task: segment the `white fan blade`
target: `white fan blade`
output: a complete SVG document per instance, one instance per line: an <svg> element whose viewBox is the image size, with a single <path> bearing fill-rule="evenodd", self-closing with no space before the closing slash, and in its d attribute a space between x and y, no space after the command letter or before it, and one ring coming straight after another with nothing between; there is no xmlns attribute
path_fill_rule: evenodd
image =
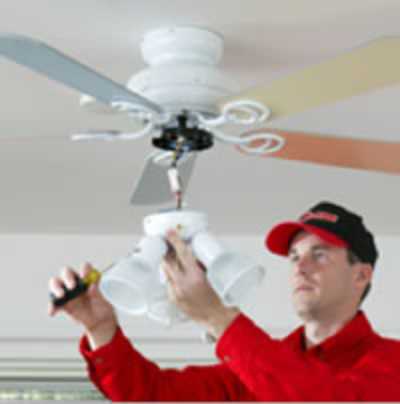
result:
<svg viewBox="0 0 400 404"><path fill-rule="evenodd" d="M167 174L168 166L155 163L153 160L167 152L155 151L148 156L142 169L134 188L130 201L130 205L149 205L165 203L173 200L174 198L173 194L170 188L168 176ZM193 169L197 155L197 153L189 153L189 155L180 162L178 166L181 181L182 193L186 192L187 186Z"/></svg>
<svg viewBox="0 0 400 404"><path fill-rule="evenodd" d="M130 103L143 106L157 113L162 113L162 108L157 104L152 102L136 93L132 92L123 86L102 75L43 43L23 36L11 34L0 33L0 54L26 67L75 89L82 93L90 95L105 104L110 105L114 102L119 101Z"/></svg>

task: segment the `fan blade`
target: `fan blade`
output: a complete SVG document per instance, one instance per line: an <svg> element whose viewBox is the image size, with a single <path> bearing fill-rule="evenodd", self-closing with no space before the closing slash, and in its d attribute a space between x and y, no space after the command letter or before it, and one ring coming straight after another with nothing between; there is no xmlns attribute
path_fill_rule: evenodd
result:
<svg viewBox="0 0 400 404"><path fill-rule="evenodd" d="M154 158L165 152L155 151L148 156L142 169L130 200L130 205L150 205L163 203L172 201L174 197L170 188L167 172L168 167L157 164L154 162ZM190 153L179 165L179 171L182 191L183 195L186 191L189 180L192 173L197 156L197 153Z"/></svg>
<svg viewBox="0 0 400 404"><path fill-rule="evenodd" d="M343 167L364 170L395 174L400 174L400 143L395 143L329 136L325 136L306 133L275 130L272 132L282 136L285 140L285 146L280 151L270 154L257 154L262 157L279 158L289 160L303 161L309 163ZM255 141L250 144L250 148L260 146L260 141ZM261 131L246 133L247 136ZM240 151L248 155L249 153L239 148Z"/></svg>
<svg viewBox="0 0 400 404"><path fill-rule="evenodd" d="M357 48L341 55L324 63L313 66L288 77L276 80L264 86L260 86L252 91L242 93L240 98L256 100L268 106L272 112L271 119L281 118L292 113L303 112L313 108L378 89L400 82L400 37L391 37L369 43L363 47Z"/></svg>
<svg viewBox="0 0 400 404"><path fill-rule="evenodd" d="M43 43L23 36L19 35L0 33L0 54L26 67L75 89L82 93L90 95L105 104L110 105L115 101L122 101L143 106L157 113L162 112L162 108L158 105L143 97L129 90L123 86L102 75Z"/></svg>

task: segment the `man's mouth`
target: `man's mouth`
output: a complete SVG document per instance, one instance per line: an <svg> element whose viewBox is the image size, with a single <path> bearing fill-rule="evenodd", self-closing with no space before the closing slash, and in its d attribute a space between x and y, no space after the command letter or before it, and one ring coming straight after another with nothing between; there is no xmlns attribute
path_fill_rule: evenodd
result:
<svg viewBox="0 0 400 404"><path fill-rule="evenodd" d="M295 288L295 293L304 292L312 291L313 289L313 287L309 285L300 285Z"/></svg>

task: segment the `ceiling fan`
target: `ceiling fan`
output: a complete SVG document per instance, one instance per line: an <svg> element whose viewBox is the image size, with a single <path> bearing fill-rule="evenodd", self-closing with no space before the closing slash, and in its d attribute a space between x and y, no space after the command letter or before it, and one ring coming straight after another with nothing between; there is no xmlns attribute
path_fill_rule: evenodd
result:
<svg viewBox="0 0 400 404"><path fill-rule="evenodd" d="M156 150L147 158L131 199L131 204L148 204L165 202L171 199L172 195L165 177L166 167L179 165L183 191L186 187L198 153L213 146L215 140L233 144L243 153L257 155L392 173L400 173L400 144L277 130L270 129L274 119L320 106L395 84L400 82L400 38L395 37L378 40L285 78L276 80L249 91L239 94L235 82L217 67L223 53L223 38L220 34L201 27L185 26L171 26L152 31L144 35L141 45L142 55L150 67L132 76L127 85L121 85L41 42L15 34L0 34L0 54L39 73L64 84L80 92L89 108L99 110L101 106L128 114L141 128L129 134L115 131L77 134L72 139L79 140L101 139L108 140L134 140L152 134L152 143ZM243 136L231 136L222 131L226 123L242 126L258 124L259 130L242 130Z"/></svg>

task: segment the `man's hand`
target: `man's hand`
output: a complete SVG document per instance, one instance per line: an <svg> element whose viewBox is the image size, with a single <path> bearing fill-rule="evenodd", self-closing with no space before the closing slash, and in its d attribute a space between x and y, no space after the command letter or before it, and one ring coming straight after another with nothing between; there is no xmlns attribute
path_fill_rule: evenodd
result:
<svg viewBox="0 0 400 404"><path fill-rule="evenodd" d="M92 283L84 294L75 298L59 308L54 307L50 302L48 312L51 317L61 311L65 312L68 316L81 325L89 339L92 349L95 349L109 342L114 336L118 326L117 318L113 307L104 298L99 291L97 283ZM89 263L82 266L80 275L70 268L65 268L61 271L60 278L51 278L49 281L49 291L58 297L62 297L65 293L64 286L69 289L75 289L77 276L85 277L93 268Z"/></svg>
<svg viewBox="0 0 400 404"><path fill-rule="evenodd" d="M193 320L198 322L206 328L210 334L216 338L220 337L235 318L239 315L240 311L236 308L229 308L223 305L222 301L217 294L212 288L208 281L205 273L206 269L198 262L186 244L183 242L175 231L172 230L167 233L167 239L171 248L167 256L162 263L162 269L166 277L167 281L169 296L174 303Z"/></svg>

